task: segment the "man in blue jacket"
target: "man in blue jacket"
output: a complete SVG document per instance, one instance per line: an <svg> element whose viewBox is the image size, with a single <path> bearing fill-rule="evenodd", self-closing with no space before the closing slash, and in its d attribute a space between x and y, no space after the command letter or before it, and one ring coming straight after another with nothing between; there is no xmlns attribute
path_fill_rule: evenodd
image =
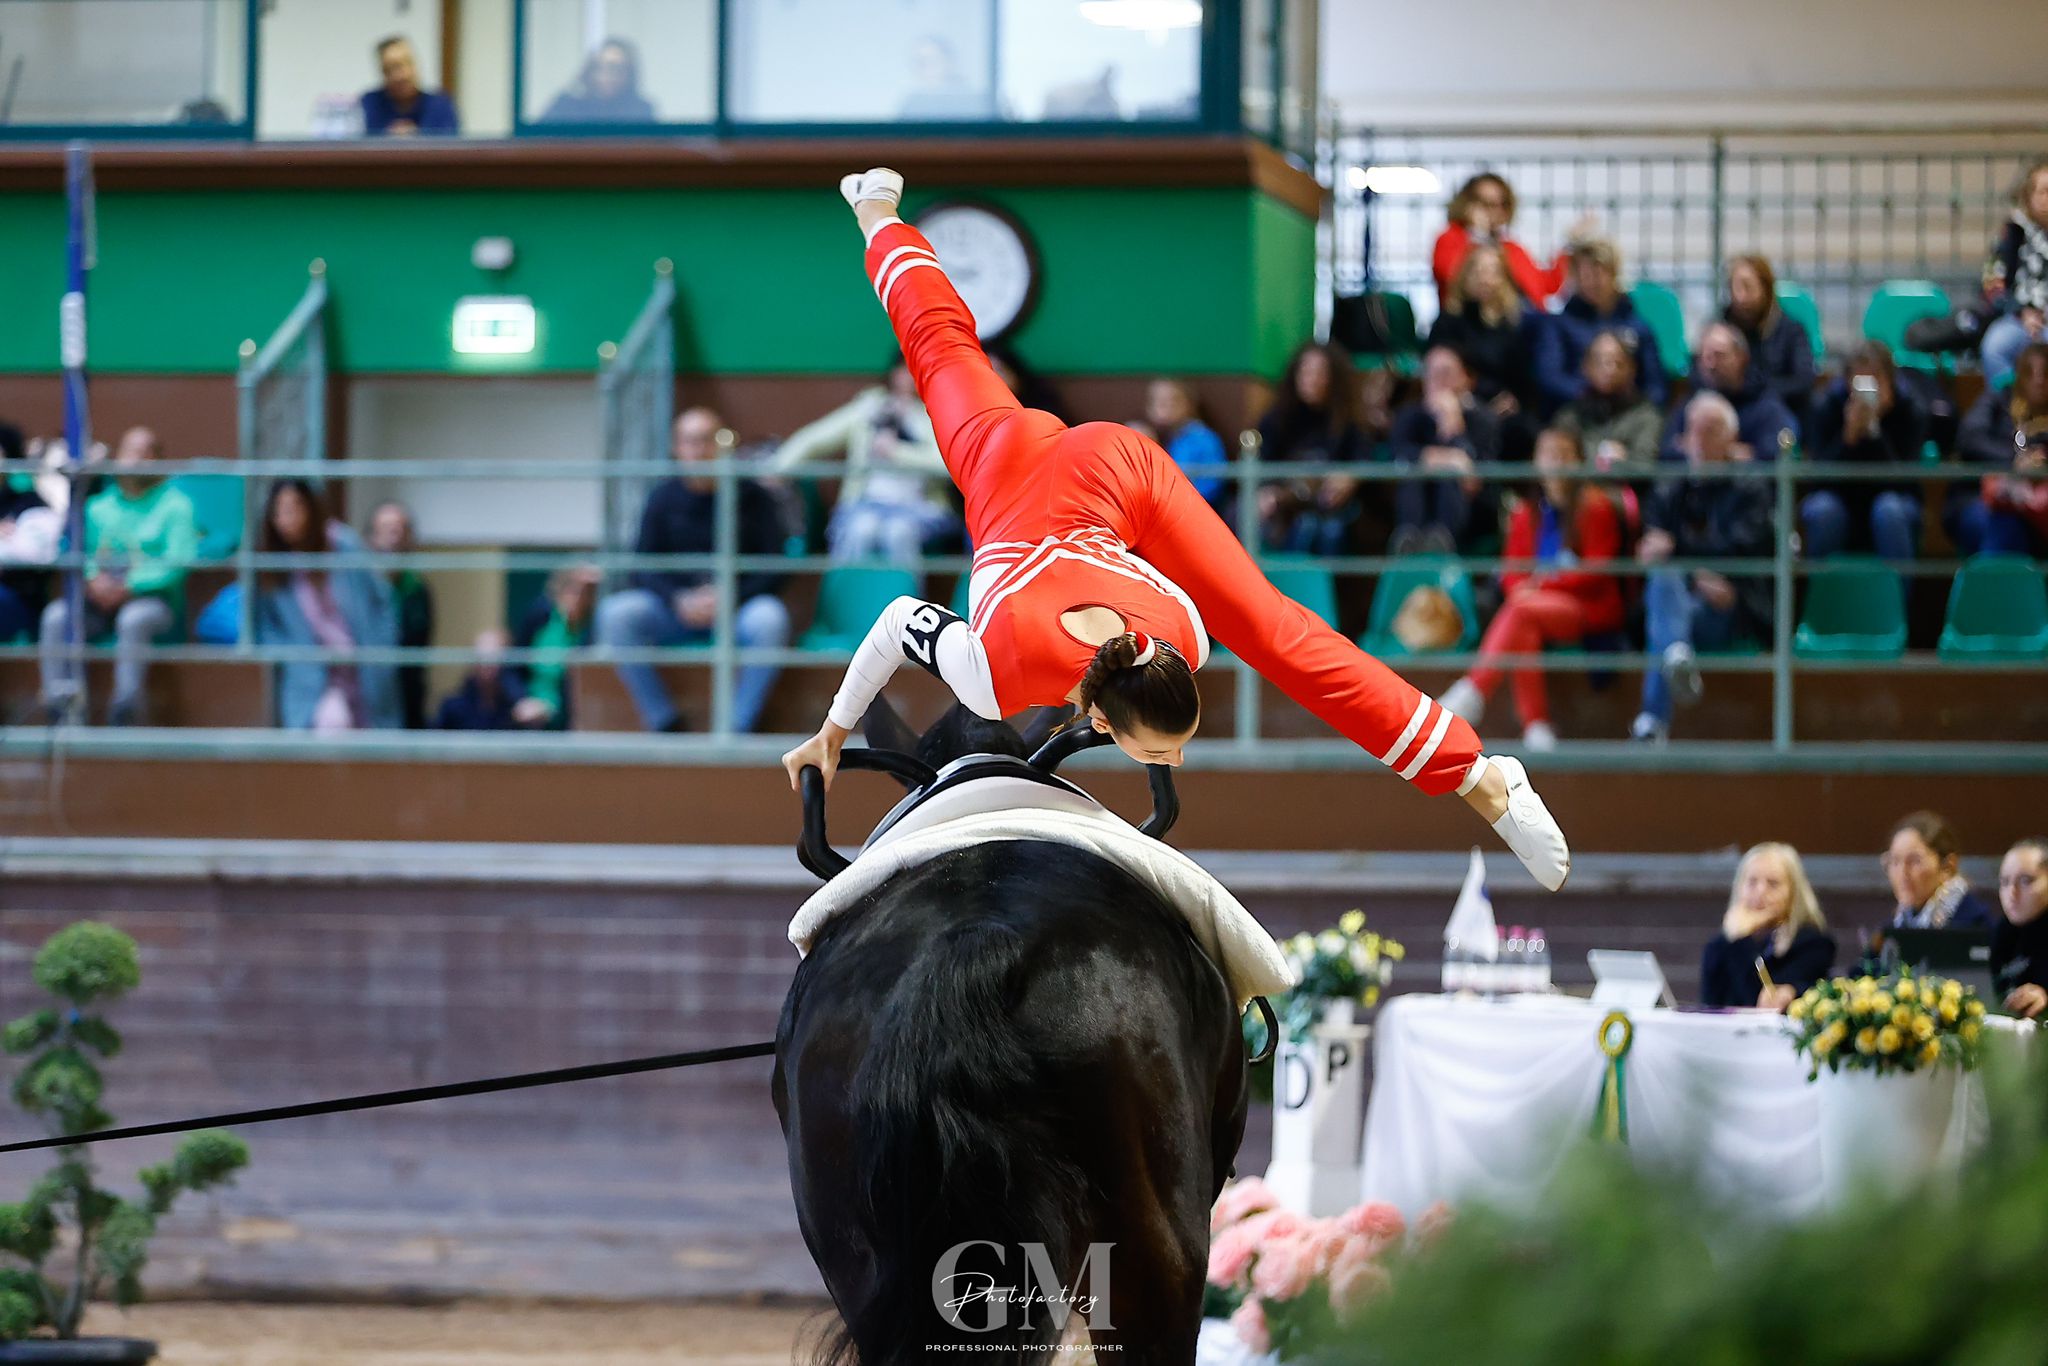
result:
<svg viewBox="0 0 2048 1366"><path fill-rule="evenodd" d="M1582 396L1585 386L1582 371L1585 354L1599 334L1611 331L1630 341L1643 394L1661 408L1668 395L1666 372L1651 329L1619 286L1621 260L1618 249L1609 240L1597 239L1577 243L1571 250L1572 295L1557 314L1532 313L1528 317L1536 378L1547 414Z"/></svg>
<svg viewBox="0 0 2048 1366"><path fill-rule="evenodd" d="M1701 336L1692 380L1695 394L1713 391L1727 400L1737 416L1737 459L1773 460L1797 446L1800 434L1799 420L1771 390L1762 376L1752 372L1749 347L1738 327L1719 321L1709 324ZM1683 442L1687 410L1674 410L1667 422L1661 456L1664 461L1683 462L1688 458Z"/></svg>
<svg viewBox="0 0 2048 1366"><path fill-rule="evenodd" d="M409 39L395 35L378 43L376 53L383 84L361 95L363 130L366 136L459 135L459 114L452 98L444 92L423 90L419 85L417 59Z"/></svg>
<svg viewBox="0 0 2048 1366"><path fill-rule="evenodd" d="M639 570L632 575L632 586L605 598L597 610L595 636L600 645L618 650L702 644L710 640L718 620L719 591L713 575L707 570ZM650 490L634 551L648 555L708 555L716 549L716 480L696 474L692 467L718 459L724 422L716 411L702 406L688 409L675 420L672 449L680 472ZM737 576L734 637L740 647L778 648L788 643L791 617L779 596L782 575L750 570ZM738 489L738 551L745 556L770 556L782 553L787 534L775 498L757 481L743 480ZM648 731L681 731L686 723L651 662L622 662L616 667ZM752 731L780 670L776 664L749 664L738 670L733 700L733 729Z"/></svg>

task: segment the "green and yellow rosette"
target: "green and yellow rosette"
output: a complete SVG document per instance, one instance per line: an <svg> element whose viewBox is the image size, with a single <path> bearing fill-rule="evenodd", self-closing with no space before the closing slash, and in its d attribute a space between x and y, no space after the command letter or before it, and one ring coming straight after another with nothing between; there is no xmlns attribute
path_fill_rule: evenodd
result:
<svg viewBox="0 0 2048 1366"><path fill-rule="evenodd" d="M1626 1014L1617 1010L1607 1014L1600 1023L1596 1042L1607 1063L1595 1124L1597 1136L1604 1141L1627 1144L1624 1062L1633 1042L1633 1026Z"/></svg>

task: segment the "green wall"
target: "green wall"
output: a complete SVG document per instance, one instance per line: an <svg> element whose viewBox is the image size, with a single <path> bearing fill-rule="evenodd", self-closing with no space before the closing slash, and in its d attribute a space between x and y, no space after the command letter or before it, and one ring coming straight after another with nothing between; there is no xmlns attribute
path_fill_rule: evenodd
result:
<svg viewBox="0 0 2048 1366"><path fill-rule="evenodd" d="M599 342L618 339L645 297L657 257L674 260L679 291L679 361L684 370L745 374L871 373L890 346L888 328L861 271L859 235L834 192L791 190L416 191L392 190L103 193L98 202L99 262L91 282L91 362L96 372L232 372L241 340L267 337L303 290L309 260L324 258L333 301L332 364L355 372L591 371ZM1310 325L1313 281L1313 223L1252 189L1053 189L988 191L1029 226L1043 262L1038 307L1015 341L1037 368L1061 374L1273 374ZM0 372L49 372L57 367L56 309L62 283L64 205L58 195L0 194ZM454 357L448 340L453 302L460 294L529 293L541 318L537 352L509 362ZM484 234L512 237L519 260L500 280L470 266L470 245Z"/></svg>

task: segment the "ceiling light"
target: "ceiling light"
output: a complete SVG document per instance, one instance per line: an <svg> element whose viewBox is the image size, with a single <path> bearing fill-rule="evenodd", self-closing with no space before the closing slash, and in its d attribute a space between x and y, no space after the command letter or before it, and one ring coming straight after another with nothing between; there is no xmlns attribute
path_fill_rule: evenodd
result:
<svg viewBox="0 0 2048 1366"><path fill-rule="evenodd" d="M1377 165L1364 168L1353 166L1347 174L1350 187L1382 195L1422 196L1441 192L1442 184L1438 176L1426 167L1410 165Z"/></svg>

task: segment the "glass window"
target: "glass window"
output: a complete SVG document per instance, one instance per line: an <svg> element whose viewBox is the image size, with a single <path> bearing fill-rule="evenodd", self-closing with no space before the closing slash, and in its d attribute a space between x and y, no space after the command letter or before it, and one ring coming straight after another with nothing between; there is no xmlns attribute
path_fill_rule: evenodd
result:
<svg viewBox="0 0 2048 1366"><path fill-rule="evenodd" d="M1002 0L998 50L1003 116L1022 121L1193 121L1199 114L1202 5L1198 0Z"/></svg>
<svg viewBox="0 0 2048 1366"><path fill-rule="evenodd" d="M654 124L709 124L715 119L717 0L523 0L521 123L539 132Z"/></svg>
<svg viewBox="0 0 2048 1366"><path fill-rule="evenodd" d="M1280 144L1284 149L1306 157L1313 157L1317 137L1319 21L1317 0L1285 0L1285 21L1281 39L1284 46L1282 69L1284 87L1281 99Z"/></svg>
<svg viewBox="0 0 2048 1366"><path fill-rule="evenodd" d="M312 0L276 0L263 6L259 38L262 70L257 127L258 137L289 140L381 136L455 136L465 127L463 100L449 92L438 5L336 4Z"/></svg>
<svg viewBox="0 0 2048 1366"><path fill-rule="evenodd" d="M848 4L843 0L731 0L727 35L731 117L744 123L903 123L1194 120L1198 117L1203 6L1200 0L893 0L886 6Z"/></svg>
<svg viewBox="0 0 2048 1366"><path fill-rule="evenodd" d="M831 0L732 0L728 7L729 107L732 119L744 122L922 122L987 121L996 117L993 62L994 0L893 0L886 6Z"/></svg>
<svg viewBox="0 0 2048 1366"><path fill-rule="evenodd" d="M197 133L232 130L246 122L248 0L11 0L0 5L0 123L16 129L61 126L179 127Z"/></svg>
<svg viewBox="0 0 2048 1366"><path fill-rule="evenodd" d="M1241 114L1245 130L1262 137L1272 138L1276 124L1275 59L1280 0L1244 0L1243 7Z"/></svg>

